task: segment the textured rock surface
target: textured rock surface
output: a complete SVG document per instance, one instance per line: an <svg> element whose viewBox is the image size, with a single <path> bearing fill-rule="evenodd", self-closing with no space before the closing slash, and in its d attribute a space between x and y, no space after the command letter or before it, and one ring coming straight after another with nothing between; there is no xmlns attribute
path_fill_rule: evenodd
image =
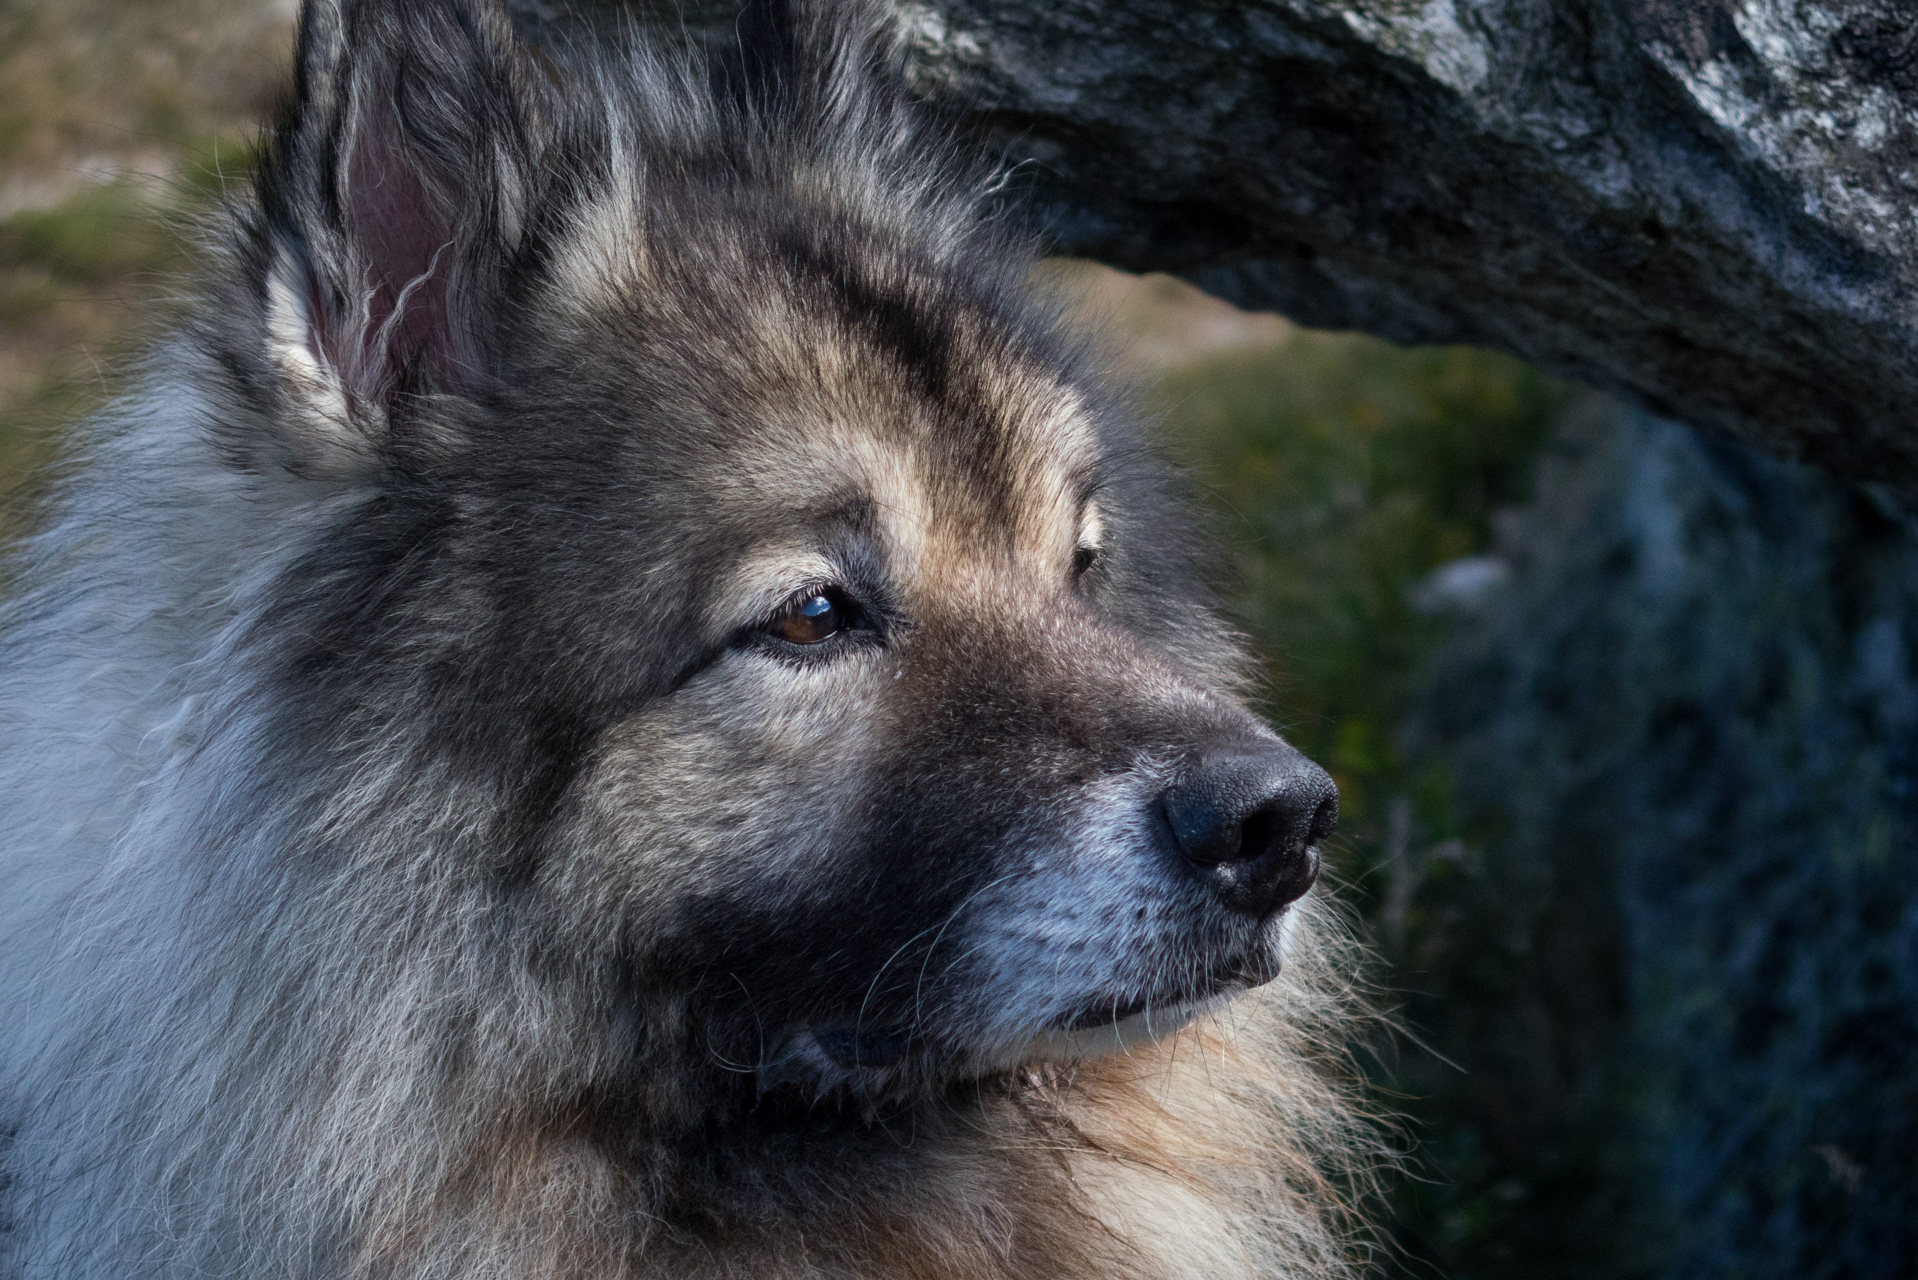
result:
<svg viewBox="0 0 1918 1280"><path fill-rule="evenodd" d="M1419 723L1422 750L1453 776L1475 851L1422 865L1406 968L1425 989L1414 1012L1466 1074L1427 1073L1425 1088L1457 1108L1452 1127L1478 1135L1489 1193L1473 1203L1469 1161L1452 1174L1477 1238L1426 1241L1455 1274L1841 1277L1918 1275L1918 861L1918 537L1906 519L1822 475L1638 414L1593 413L1571 424L1547 459L1536 503L1507 531L1509 577L1435 668Z"/></svg>
<svg viewBox="0 0 1918 1280"><path fill-rule="evenodd" d="M1061 252L1185 274L1225 297L1322 327L1364 329L1404 342L1470 342L1499 347L1697 425L1726 429L1773 452L1918 492L1918 219L1918 8L1904 0L914 0L894 0L911 35L923 90L956 108L1015 160L1025 160L1038 211ZM693 26L724 27L739 0L639 0ZM610 12L625 0L575 0L586 11ZM550 0L520 0L525 13L552 11Z"/></svg>

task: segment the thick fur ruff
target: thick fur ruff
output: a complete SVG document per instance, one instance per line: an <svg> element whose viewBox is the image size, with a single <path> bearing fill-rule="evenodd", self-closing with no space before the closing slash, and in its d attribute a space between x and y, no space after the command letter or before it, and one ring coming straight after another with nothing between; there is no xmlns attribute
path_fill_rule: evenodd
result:
<svg viewBox="0 0 1918 1280"><path fill-rule="evenodd" d="M1238 650L1205 596L1172 481L1048 305L1029 296L1030 248L982 212L993 190L896 92L886 25L862 7L753 9L717 66L638 47L535 61L482 0L314 0L303 19L298 94L267 144L256 191L214 226L205 302L124 402L89 426L38 534L15 551L0 643L0 1274L9 1277L1322 1277L1353 1268L1347 1199L1376 1145L1339 1083L1352 961L1314 898L1254 920L1224 912L1155 851L1148 801L1209 742L1277 743L1238 703Z"/></svg>

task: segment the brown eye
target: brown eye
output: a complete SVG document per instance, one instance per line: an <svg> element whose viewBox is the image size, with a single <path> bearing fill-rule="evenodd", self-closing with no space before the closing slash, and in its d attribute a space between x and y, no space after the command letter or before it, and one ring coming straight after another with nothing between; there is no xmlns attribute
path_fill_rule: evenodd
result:
<svg viewBox="0 0 1918 1280"><path fill-rule="evenodd" d="M772 622L770 630L781 639L800 645L814 645L824 642L845 628L847 624L846 610L832 597L824 593L812 593L797 600Z"/></svg>

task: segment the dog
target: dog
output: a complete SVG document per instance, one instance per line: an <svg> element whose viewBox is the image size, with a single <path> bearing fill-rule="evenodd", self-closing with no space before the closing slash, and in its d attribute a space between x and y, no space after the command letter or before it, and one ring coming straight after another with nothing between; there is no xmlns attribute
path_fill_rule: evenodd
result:
<svg viewBox="0 0 1918 1280"><path fill-rule="evenodd" d="M906 95L888 13L861 3L756 3L719 54L659 48L642 37L532 52L493 0L307 0L294 93L262 146L254 182L212 221L200 299L124 400L87 426L36 533L14 550L0 650L0 950L0 1273L7 1276L960 1278L1347 1276L1360 1264L1351 1199L1379 1148L1339 1065L1354 1014L1350 956L1313 885L1338 806L1332 781L1247 710L1242 643L1220 619L1178 478L1149 445L1089 339L1032 283L1034 250L1003 208L1002 182Z"/></svg>

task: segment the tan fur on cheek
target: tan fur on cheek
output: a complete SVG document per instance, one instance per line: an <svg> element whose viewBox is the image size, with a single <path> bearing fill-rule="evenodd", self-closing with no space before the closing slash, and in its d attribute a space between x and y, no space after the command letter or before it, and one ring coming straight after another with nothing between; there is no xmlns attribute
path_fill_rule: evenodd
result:
<svg viewBox="0 0 1918 1280"><path fill-rule="evenodd" d="M868 728L885 688L881 654L853 654L840 661L802 666L748 650L727 655L675 693L610 731L577 786L578 814L560 845L565 852L546 872L553 900L565 903L589 935L624 927L643 939L672 920L689 895L750 896L804 901L813 886L830 884L838 822L857 807L872 750Z"/></svg>

